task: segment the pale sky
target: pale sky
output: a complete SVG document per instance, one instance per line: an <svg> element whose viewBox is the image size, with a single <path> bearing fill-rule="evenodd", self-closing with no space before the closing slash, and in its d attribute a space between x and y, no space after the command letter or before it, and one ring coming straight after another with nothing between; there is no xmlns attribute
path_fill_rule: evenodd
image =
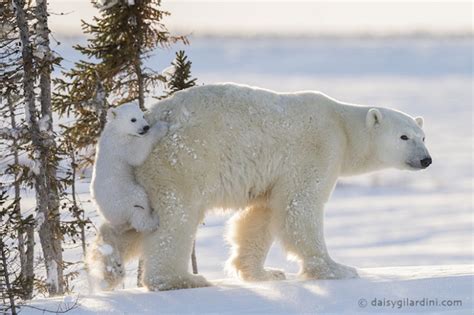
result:
<svg viewBox="0 0 474 315"><path fill-rule="evenodd" d="M162 0L162 7L172 13L164 22L172 32L199 34L227 34L244 35L273 34L277 35L288 34L300 35L336 33L341 34L364 33L378 34L393 33L408 33L418 31L440 33L460 33L472 32L472 1L430 1L426 0L404 1L385 0L371 1L346 0L342 1L289 1L259 0L255 1L221 0ZM81 34L80 19L90 20L93 15L99 13L87 0L50 0L50 10L55 13L70 13L62 16L53 14L50 19L51 28L57 35L74 35Z"/></svg>

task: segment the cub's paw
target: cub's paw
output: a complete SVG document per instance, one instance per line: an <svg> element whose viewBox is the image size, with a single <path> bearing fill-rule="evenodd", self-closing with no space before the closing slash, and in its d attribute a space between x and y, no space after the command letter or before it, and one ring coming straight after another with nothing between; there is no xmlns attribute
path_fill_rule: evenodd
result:
<svg viewBox="0 0 474 315"><path fill-rule="evenodd" d="M131 217L131 225L136 231L141 232L150 232L156 230L159 226L159 218L157 214L150 214L149 210L139 206L135 206L134 211Z"/></svg>

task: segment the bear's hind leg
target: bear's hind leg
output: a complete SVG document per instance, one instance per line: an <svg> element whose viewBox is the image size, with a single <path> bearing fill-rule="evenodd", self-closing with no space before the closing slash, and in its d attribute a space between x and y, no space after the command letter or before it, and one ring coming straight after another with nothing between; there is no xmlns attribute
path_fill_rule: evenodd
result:
<svg viewBox="0 0 474 315"><path fill-rule="evenodd" d="M86 263L92 286L104 290L112 290L122 282L125 275L124 265L127 261L140 255L142 235L132 230L125 231L108 223L103 223L100 227L96 239L87 252Z"/></svg>
<svg viewBox="0 0 474 315"><path fill-rule="evenodd" d="M104 290L112 290L121 283L125 275L125 271L122 257L118 245L120 235L110 223L103 223L100 227L95 240L88 250L86 257L86 264L91 287L95 289Z"/></svg>
<svg viewBox="0 0 474 315"><path fill-rule="evenodd" d="M159 211L161 226L155 231L144 236L144 248L143 255L145 266L143 281L144 285L150 290L168 290L203 287L210 285L204 277L190 274L188 270L192 246L200 219L199 211L190 207L185 207L181 198L179 198L177 193L160 191L163 195L159 197L157 196L152 196L156 202L152 201L154 210Z"/></svg>
<svg viewBox="0 0 474 315"><path fill-rule="evenodd" d="M230 227L228 233L228 239L232 246L233 253L227 264L230 268L234 269L240 278L246 281L261 281L282 280L286 279L283 271L272 269L265 269L264 264L267 254L273 242L273 236L271 230L271 210L263 205L258 205L249 207L235 215L230 222Z"/></svg>

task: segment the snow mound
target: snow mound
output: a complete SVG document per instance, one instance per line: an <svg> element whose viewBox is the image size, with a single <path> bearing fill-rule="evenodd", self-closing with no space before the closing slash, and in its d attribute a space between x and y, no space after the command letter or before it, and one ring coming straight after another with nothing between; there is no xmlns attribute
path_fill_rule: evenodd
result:
<svg viewBox="0 0 474 315"><path fill-rule="evenodd" d="M67 314L184 314L188 313L239 314L245 313L276 314L296 314L345 313L349 314L386 313L405 313L410 312L464 314L470 313L473 306L472 296L473 292L473 265L447 265L442 266L393 267L383 268L369 268L360 270L361 278L349 280L332 280L302 281L296 280L295 275L290 275L290 280L275 282L245 283L232 279L228 279L213 281L214 287L161 292L148 292L144 289L130 289L77 297L77 307ZM64 301L62 297L49 299L36 300L31 304L36 307L54 310ZM33 310L25 308L21 314L34 314Z"/></svg>

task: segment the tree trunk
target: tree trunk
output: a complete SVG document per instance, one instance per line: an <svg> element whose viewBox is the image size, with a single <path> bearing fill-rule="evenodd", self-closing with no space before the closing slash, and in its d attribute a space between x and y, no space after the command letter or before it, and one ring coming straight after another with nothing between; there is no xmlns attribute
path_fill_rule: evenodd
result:
<svg viewBox="0 0 474 315"><path fill-rule="evenodd" d="M139 106L142 111L146 110L145 106L144 93L144 80L142 71L141 66L141 62L139 52L135 63L135 72L137 77L138 89L138 96Z"/></svg>
<svg viewBox="0 0 474 315"><path fill-rule="evenodd" d="M25 275L24 277L26 281L25 286L25 299L30 299L33 297L34 281L34 248L35 244L34 235L34 223L29 223L26 228L26 256Z"/></svg>
<svg viewBox="0 0 474 315"><path fill-rule="evenodd" d="M33 53L30 40L28 24L24 8L24 1L20 0L13 0L17 24L19 29L22 46L22 56L24 76L23 77L23 87L26 106L25 111L25 119L28 125L34 152L33 155L36 165L34 173L37 209L37 215L42 219L42 223L39 227L39 234L46 266L48 279L48 290L51 295L63 294L63 286L61 236L59 232L59 207L53 208L55 204L59 205L59 201L56 185L51 185L51 180L50 176L55 175L55 168L53 167L54 173L49 166L53 163L50 159L51 152L55 152L54 141L52 143L43 138L38 121L38 113L36 109L34 85L36 76L33 64ZM44 18L47 18L46 13L46 3L41 0L38 3L38 14L43 13ZM46 108L44 101L50 100L50 96L42 99L42 112L51 114L50 107ZM49 122L46 133L53 125ZM45 86L46 91L50 91L50 87ZM51 120L52 116L42 118ZM39 81L45 82L46 77ZM40 18L37 23L40 24Z"/></svg>
<svg viewBox="0 0 474 315"><path fill-rule="evenodd" d="M9 272L8 268L8 264L6 254L5 243L4 245L3 239L0 239L0 249L1 269L3 276L5 284L6 294L8 298L10 306L11 313L12 315L16 315L17 314L16 310L15 297L12 291Z"/></svg>
<svg viewBox="0 0 474 315"><path fill-rule="evenodd" d="M137 275L137 287L143 287L143 282L144 262L142 258L139 258L138 264Z"/></svg>
<svg viewBox="0 0 474 315"><path fill-rule="evenodd" d="M100 77L97 71L95 73L96 78L95 97L95 104L94 104L97 116L99 117L100 129L101 133L104 128L106 123L107 111L108 110L107 105L107 93Z"/></svg>
<svg viewBox="0 0 474 315"><path fill-rule="evenodd" d="M46 171L45 184L48 194L47 204L48 216L45 212L45 220L48 224L43 231L48 238L41 241L42 245L46 241L49 243L46 250L43 248L45 258L46 268L49 272L48 275L50 290L50 294L54 295L63 293L63 269L62 248L61 244L62 240L62 236L60 230L60 219L59 210L60 206L59 195L59 189L56 176L57 174L55 158L56 148L53 131L53 120L51 107L51 81L52 55L50 49L47 4L46 0L36 0L37 35L39 38L38 47L43 55L39 68L40 82L40 91L41 115L44 125L44 130L40 130L43 141L40 152L41 160L46 163L42 164ZM40 240L42 230L40 227Z"/></svg>
<svg viewBox="0 0 474 315"><path fill-rule="evenodd" d="M142 69L142 48L143 44L140 37L139 35L136 44L135 59L134 63L135 67L135 73L137 77L138 91L138 96L139 106L142 111L146 111L145 104L145 96L144 77ZM143 21L141 16L136 16L137 26L137 30L142 30Z"/></svg>
<svg viewBox="0 0 474 315"><path fill-rule="evenodd" d="M198 274L198 269L196 256L195 247L195 240L193 243L193 247L191 256L191 260L192 266L193 274Z"/></svg>
<svg viewBox="0 0 474 315"><path fill-rule="evenodd" d="M82 212L83 215L81 217L81 212L77 202L76 189L76 179L77 167L74 149L71 144L70 149L71 165L71 171L72 175L71 182L71 190L73 206L72 214L73 214L79 224L80 230L81 243L83 252L83 257L87 256L86 255L86 251L85 228L85 222L84 213Z"/></svg>
<svg viewBox="0 0 474 315"><path fill-rule="evenodd" d="M17 167L14 171L14 198L15 202L13 210L17 220L21 221L22 217L21 213L20 200L20 184L18 176L18 170ZM18 243L18 248L20 261L21 273L24 274L24 270L26 263L26 258L24 242L24 232L21 228L17 231ZM11 128L14 130L17 128L16 121L14 106L14 102L11 96L9 95L7 100L10 117ZM19 166L18 142L16 137L12 137L12 144L11 148L14 160L14 165L15 167Z"/></svg>
<svg viewBox="0 0 474 315"><path fill-rule="evenodd" d="M25 299L31 299L33 294L34 272L33 266L34 260L34 240L32 236L33 245L27 244L25 249L25 231L27 238L27 242L29 242L28 233L34 231L34 228L30 221L26 224L22 222L21 225L17 232L18 242L18 248L23 289L22 296ZM14 199L15 197L14 213L19 223L23 221L23 217L21 213L20 188L20 180L17 168L16 168L14 174ZM17 128L15 112L13 104L14 100L9 97L8 104L12 130ZM13 137L12 142L12 148L15 167L19 166L19 152L18 141L16 137Z"/></svg>

